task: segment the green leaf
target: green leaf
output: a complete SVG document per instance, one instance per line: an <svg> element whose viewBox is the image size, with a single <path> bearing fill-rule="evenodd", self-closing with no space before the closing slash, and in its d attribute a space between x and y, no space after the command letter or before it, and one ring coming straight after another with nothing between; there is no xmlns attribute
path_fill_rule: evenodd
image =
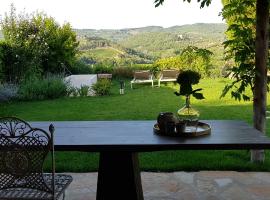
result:
<svg viewBox="0 0 270 200"><path fill-rule="evenodd" d="M244 101L250 101L250 97L246 95L243 94L242 97Z"/></svg>
<svg viewBox="0 0 270 200"><path fill-rule="evenodd" d="M180 96L180 93L176 92L173 93L177 96Z"/></svg>
<svg viewBox="0 0 270 200"><path fill-rule="evenodd" d="M196 89L191 92L194 93L195 93L202 90L202 88L198 88L200 89Z"/></svg>
<svg viewBox="0 0 270 200"><path fill-rule="evenodd" d="M193 93L193 95L192 93L193 97L195 97L197 99L205 99L202 93Z"/></svg>
<svg viewBox="0 0 270 200"><path fill-rule="evenodd" d="M155 7L157 7L163 4L164 0L156 0L154 1Z"/></svg>

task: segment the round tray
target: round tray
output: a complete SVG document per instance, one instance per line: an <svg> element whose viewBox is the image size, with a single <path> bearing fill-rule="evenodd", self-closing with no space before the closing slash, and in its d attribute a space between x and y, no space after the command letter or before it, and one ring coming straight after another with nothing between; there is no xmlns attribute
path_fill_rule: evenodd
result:
<svg viewBox="0 0 270 200"><path fill-rule="evenodd" d="M211 134L211 126L208 124L202 122L198 122L197 126L187 126L185 129L185 131L180 133L176 132L176 129L173 133L169 133L161 132L158 126L158 124L155 124L153 128L154 133L158 135L168 136L179 137L197 137Z"/></svg>

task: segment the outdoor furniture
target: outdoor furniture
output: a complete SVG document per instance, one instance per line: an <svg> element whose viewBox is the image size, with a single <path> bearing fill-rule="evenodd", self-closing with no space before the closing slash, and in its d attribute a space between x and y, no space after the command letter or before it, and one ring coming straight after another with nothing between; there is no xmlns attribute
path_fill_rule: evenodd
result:
<svg viewBox="0 0 270 200"><path fill-rule="evenodd" d="M158 87L160 87L160 82L174 82L176 81L179 74L179 70L173 69L165 69L167 70L163 70L162 69L161 74L158 80Z"/></svg>
<svg viewBox="0 0 270 200"><path fill-rule="evenodd" d="M133 84L136 83L149 83L149 81L152 85L153 88L153 76L149 70L141 70L139 71L135 71L134 73L134 77L132 81L131 82L131 89L133 89Z"/></svg>
<svg viewBox="0 0 270 200"><path fill-rule="evenodd" d="M49 130L50 134L42 129L37 128L33 128L26 122L20 119L12 117L8 117L4 118L0 118L0 199L2 200L13 199L11 200L22 199L52 200L59 199L62 194L64 199L65 190L72 180L72 176L61 174L55 174L55 168L53 138L54 127L51 124ZM43 162L51 150L51 173L43 173Z"/></svg>
<svg viewBox="0 0 270 200"><path fill-rule="evenodd" d="M55 149L61 151L75 151L100 152L97 189L97 200L125 199L132 200L143 200L143 196L138 159L138 152L145 152L169 150L205 150L246 149L270 149L270 139L266 136L243 121L223 120L213 120L209 121L202 121L211 125L212 129L211 135L195 138L188 138L160 136L153 134L153 126L157 121L79 121L54 122L56 128L55 139ZM48 127L49 122L32 122L37 127L44 128Z"/></svg>

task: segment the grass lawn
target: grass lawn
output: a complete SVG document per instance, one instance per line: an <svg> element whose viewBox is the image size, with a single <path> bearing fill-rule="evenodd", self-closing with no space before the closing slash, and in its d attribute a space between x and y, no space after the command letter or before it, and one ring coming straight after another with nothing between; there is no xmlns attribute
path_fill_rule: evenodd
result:
<svg viewBox="0 0 270 200"><path fill-rule="evenodd" d="M184 105L184 98L175 96L173 93L177 89L177 85L170 84L161 86L161 88L152 88L148 85L136 85L135 89L131 90L128 81L126 85L125 95L119 95L118 87L118 82L114 81L113 84L112 95L103 97L63 98L54 100L27 102L13 102L0 104L0 116L11 115L17 116L28 121L53 121L76 120L142 120L155 119L160 111L169 111L174 112ZM140 153L140 165L142 170L149 171L166 171L183 170L187 171L208 170L226 170L249 171L270 171L270 156L268 150L266 153L266 160L264 164L255 164L249 162L249 151L215 151L168 151L160 152ZM206 100L199 100L191 99L192 105L201 112L201 119L232 119L243 120L251 124L252 122L252 102L239 102L231 99L229 94L226 98L219 99L221 91L228 80L222 79L207 79L202 81L196 88L202 87ZM98 164L98 153L70 152L56 152L56 161L57 171L71 171L78 172L93 171L97 170ZM269 127L267 123L267 134L270 134Z"/></svg>

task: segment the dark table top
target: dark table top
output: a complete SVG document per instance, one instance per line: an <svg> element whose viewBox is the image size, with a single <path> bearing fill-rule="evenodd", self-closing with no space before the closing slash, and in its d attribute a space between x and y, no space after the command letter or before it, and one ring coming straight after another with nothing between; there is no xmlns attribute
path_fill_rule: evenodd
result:
<svg viewBox="0 0 270 200"><path fill-rule="evenodd" d="M153 121L75 121L53 122L31 122L30 124L34 127L38 127L47 130L50 123L52 123L55 127L55 150L78 151L92 151L96 152L105 151L131 151L135 152L168 150L181 149L190 149L194 150L207 149L270 149L270 139L243 121L225 120L209 120L207 121L202 121L211 125L212 130L211 135L194 138L171 137L165 136L160 136L153 134L153 125L157 122Z"/></svg>

